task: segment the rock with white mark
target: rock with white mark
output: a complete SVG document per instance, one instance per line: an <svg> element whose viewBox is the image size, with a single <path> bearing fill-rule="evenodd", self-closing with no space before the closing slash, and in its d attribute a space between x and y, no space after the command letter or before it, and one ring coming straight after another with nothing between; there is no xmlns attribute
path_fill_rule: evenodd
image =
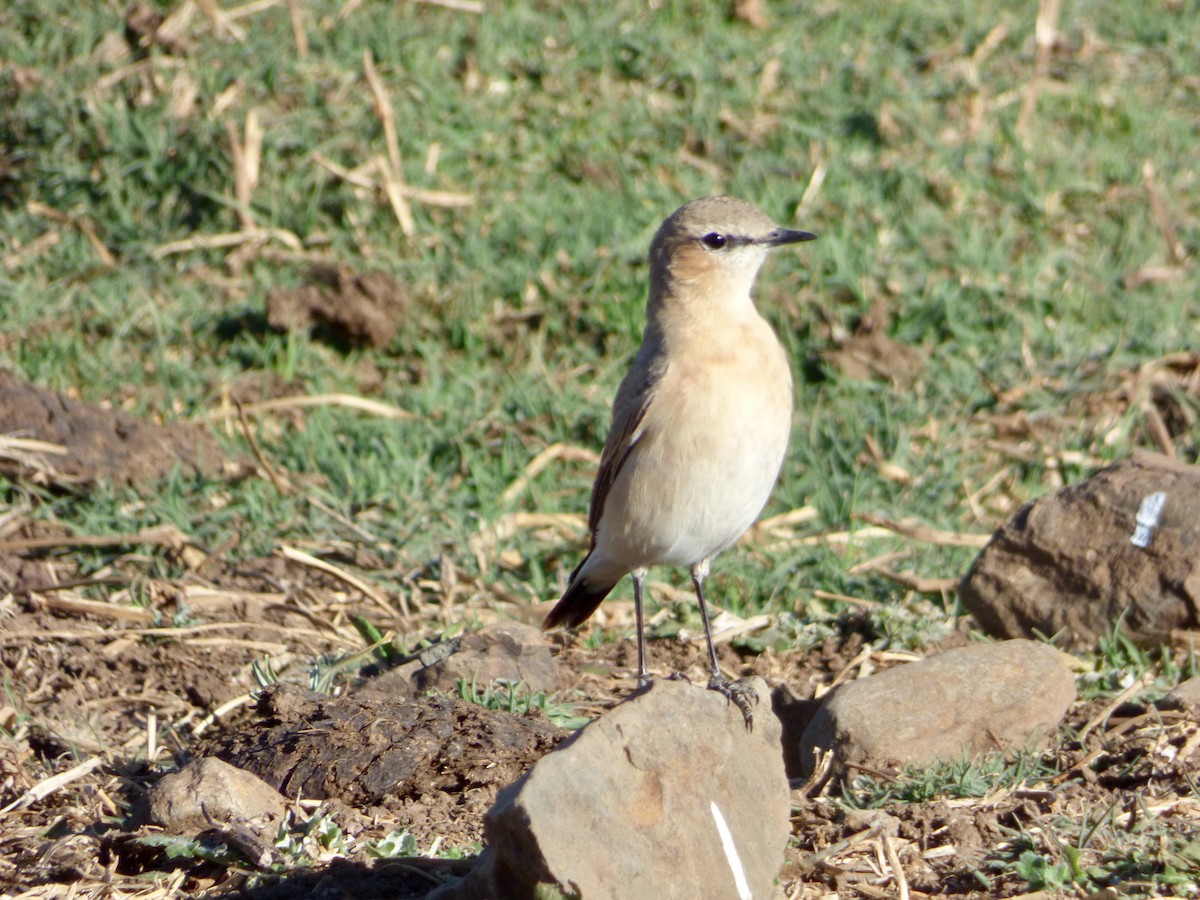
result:
<svg viewBox="0 0 1200 900"><path fill-rule="evenodd" d="M812 770L816 752L834 751L834 773L844 773L849 764L880 766L893 763L920 766L995 750L1009 751L1038 744L1055 731L1076 695L1073 675L1054 648L1033 641L1015 640L992 644L979 644L953 649L921 661L898 666L836 688L827 697L802 736L799 757L806 774Z"/></svg>
<svg viewBox="0 0 1200 900"><path fill-rule="evenodd" d="M994 535L958 588L964 605L990 635L1002 638L1031 637L1039 634L1059 636L1061 646L1093 647L1118 625L1139 643L1156 644L1170 637L1175 629L1192 630L1200 628L1200 468L1149 454L1140 454L1026 506Z"/></svg>
<svg viewBox="0 0 1200 900"><path fill-rule="evenodd" d="M190 835L229 824L263 831L281 819L286 810L287 802L279 792L254 775L214 757L206 757L194 761L175 773L165 776L156 784L149 797L150 819L176 834Z"/></svg>
<svg viewBox="0 0 1200 900"><path fill-rule="evenodd" d="M522 779L502 791L485 820L486 851L473 875L432 895L441 898L495 897L511 900L534 897L540 883L591 899L656 900L715 898L770 898L789 834L789 790L780 749L780 726L766 701L756 705L753 732L746 729L740 712L719 695L683 681L663 680L618 706L538 762ZM768 696L764 682L754 680L760 699Z"/></svg>

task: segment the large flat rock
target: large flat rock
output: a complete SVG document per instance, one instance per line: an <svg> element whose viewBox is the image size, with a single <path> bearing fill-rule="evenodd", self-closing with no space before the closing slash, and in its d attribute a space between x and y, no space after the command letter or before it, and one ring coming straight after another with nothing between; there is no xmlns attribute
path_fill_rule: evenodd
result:
<svg viewBox="0 0 1200 900"><path fill-rule="evenodd" d="M780 746L780 725L764 702L755 709L754 730L748 732L740 712L720 695L682 681L658 681L591 724L537 763L520 781L503 790L485 820L486 851L474 876L435 896L533 898L540 884L551 884L589 899L653 900L770 897L789 834L789 792ZM756 680L759 697L767 697L766 685Z"/></svg>
<svg viewBox="0 0 1200 900"><path fill-rule="evenodd" d="M1033 641L1015 640L956 648L918 662L902 665L837 687L827 697L801 737L799 757L805 774L812 772L816 752L833 751L834 772L843 773L853 764L879 766L891 763L920 766L996 750L1007 751L1037 744L1055 731L1076 695L1073 675L1054 648Z"/></svg>

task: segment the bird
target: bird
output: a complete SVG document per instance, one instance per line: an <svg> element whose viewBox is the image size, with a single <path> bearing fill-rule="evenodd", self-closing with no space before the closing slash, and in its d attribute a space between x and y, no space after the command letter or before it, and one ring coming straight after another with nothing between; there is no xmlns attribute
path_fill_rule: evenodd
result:
<svg viewBox="0 0 1200 900"><path fill-rule="evenodd" d="M747 532L764 508L781 471L790 437L793 400L791 364L774 330L758 312L750 293L768 253L779 246L817 239L813 233L780 227L756 205L731 196L694 199L673 212L658 229L649 248L649 286L643 340L613 401L611 426L592 489L588 520L590 550L570 576L566 590L544 620L543 628L576 627L588 619L626 573L632 576L635 607L639 688L648 685L643 610L644 581L651 566L688 567L700 612L707 644L709 687L735 704L751 729L756 692L747 684L727 678L719 668L703 589L713 559Z"/></svg>

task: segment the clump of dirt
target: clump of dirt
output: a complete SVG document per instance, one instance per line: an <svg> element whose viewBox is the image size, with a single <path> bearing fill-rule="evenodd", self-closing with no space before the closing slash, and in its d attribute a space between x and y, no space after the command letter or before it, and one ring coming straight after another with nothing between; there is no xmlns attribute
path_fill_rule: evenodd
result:
<svg viewBox="0 0 1200 900"><path fill-rule="evenodd" d="M851 333L839 333L839 329L831 329L833 346L820 354L826 363L847 378L858 380L884 379L901 388L909 387L917 381L924 367L924 358L921 352L890 337L887 332L892 317L886 296L881 294L869 311L859 319Z"/></svg>
<svg viewBox="0 0 1200 900"><path fill-rule="evenodd" d="M538 714L518 716L437 695L413 700L352 696L337 698L315 695L295 686L279 685L264 690L257 706L260 720L251 729L241 729L199 749L200 755L214 755L252 773L287 796L338 800L358 809L389 817L423 841L441 836L453 843L466 844L481 839L482 814L490 807L498 790L523 774L525 770L567 735Z"/></svg>
<svg viewBox="0 0 1200 900"><path fill-rule="evenodd" d="M8 372L0 371L0 435L38 441L52 446L41 448L24 445L0 445L0 473L11 478L25 477L37 484L59 486L85 486L104 481L133 485L163 479L178 465L188 474L211 477L219 474L226 459L211 435L200 427L187 423L158 424L146 422L120 410L105 409L29 383Z"/></svg>
<svg viewBox="0 0 1200 900"><path fill-rule="evenodd" d="M313 329L316 336L338 346L383 349L390 343L409 307L408 295L404 286L390 275L380 272L357 273L343 266L317 266L310 271L308 283L298 288L272 290L267 297L267 318L271 327L281 331Z"/></svg>

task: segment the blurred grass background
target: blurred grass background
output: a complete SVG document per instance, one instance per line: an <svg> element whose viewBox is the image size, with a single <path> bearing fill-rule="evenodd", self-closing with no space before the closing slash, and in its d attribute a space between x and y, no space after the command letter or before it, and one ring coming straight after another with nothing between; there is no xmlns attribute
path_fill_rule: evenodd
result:
<svg viewBox="0 0 1200 900"><path fill-rule="evenodd" d="M647 242L664 216L692 197L727 192L756 202L783 223L819 232L820 241L773 257L759 282L758 300L795 360L799 399L792 450L767 515L815 507L793 538L861 529L860 513L985 535L1024 502L1155 441L1136 376L1166 356L1197 350L1200 222L1200 26L1195 2L1067 1L1038 5L971 2L746 4L667 2L439 4L412 2L125 3L11 0L0 11L0 364L37 383L159 420L203 419L231 389L244 398L349 391L413 412L399 423L335 407L254 419L264 454L334 516L257 478L232 484L175 478L148 496L123 489L32 496L37 514L85 533L124 532L165 521L234 558L268 554L282 541L318 549L370 547L388 584L451 567L478 580L480 599L552 600L584 549L584 536L517 528L486 554L468 546L481 529L514 511L585 514L593 465L554 460L509 501L501 496L539 452L558 442L598 452L606 435L610 399L641 336ZM876 540L838 544L762 538L724 556L714 569L713 600L742 612L837 612L812 598L813 589L881 601L874 620L897 644L921 642L907 622L932 610L907 587L852 567L893 548L911 551L896 567L943 579L963 574L974 548ZM266 293L301 283L316 260L390 273L406 287L409 307L386 349L340 349L304 332L277 333L266 324ZM369 53L394 119L401 180L414 189L466 195L468 206L410 199L413 234L404 234L376 172L357 188L318 160L351 169L388 156L385 128L364 68ZM1200 435L1195 398L1168 385L1170 447L1193 459ZM257 184L239 203L233 142L250 143L255 120L262 132ZM249 222L274 236L164 254L173 242L243 232ZM217 428L231 454L248 452L237 426ZM865 373L843 364L855 348L868 354ZM31 488L0 483L10 505ZM954 610L948 594L933 601L935 618Z"/></svg>

